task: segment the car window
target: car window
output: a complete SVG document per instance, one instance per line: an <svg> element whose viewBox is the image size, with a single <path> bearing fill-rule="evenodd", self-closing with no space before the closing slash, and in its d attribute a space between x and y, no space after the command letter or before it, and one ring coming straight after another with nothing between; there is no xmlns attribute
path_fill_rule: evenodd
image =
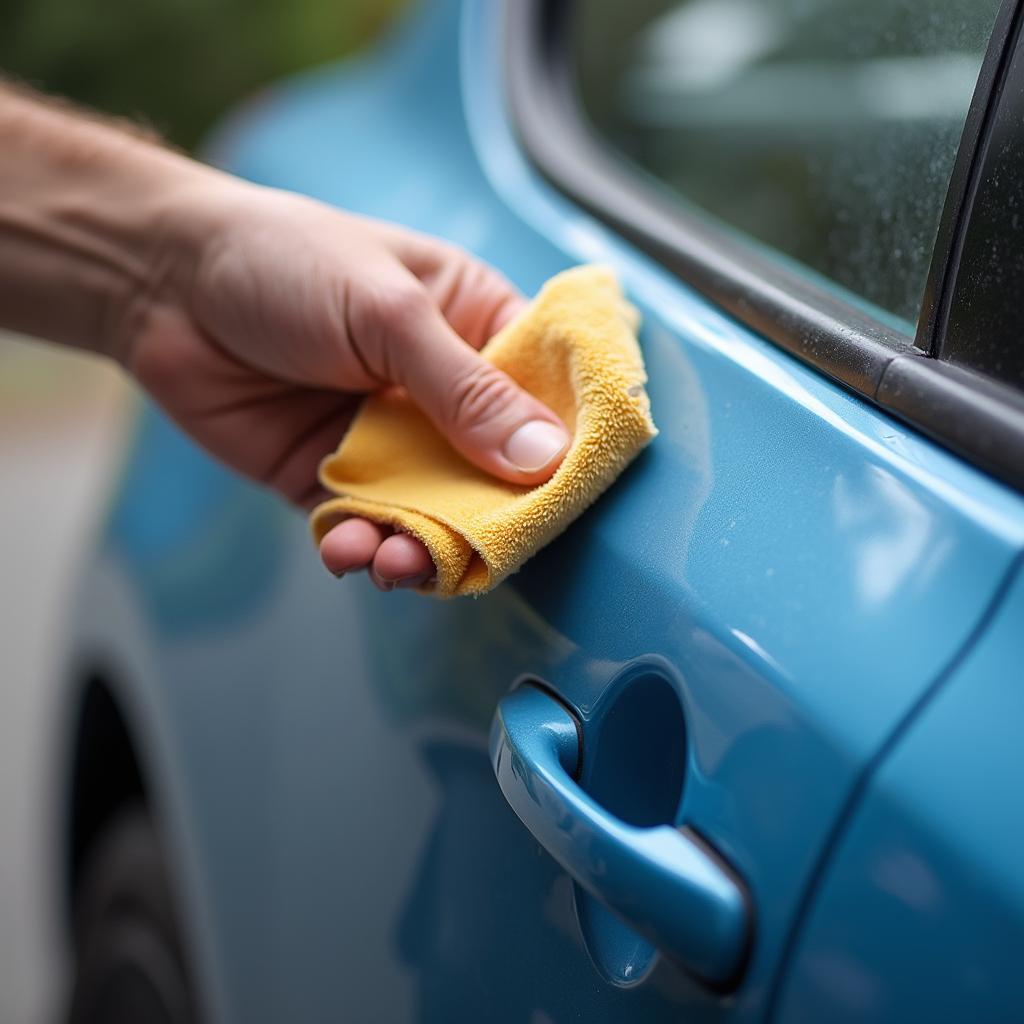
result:
<svg viewBox="0 0 1024 1024"><path fill-rule="evenodd" d="M918 317L941 212L960 136L1000 0L630 0L578 0L571 26L575 81L585 114L598 134L682 205L692 207L773 250L781 260L794 262L910 335Z"/></svg>

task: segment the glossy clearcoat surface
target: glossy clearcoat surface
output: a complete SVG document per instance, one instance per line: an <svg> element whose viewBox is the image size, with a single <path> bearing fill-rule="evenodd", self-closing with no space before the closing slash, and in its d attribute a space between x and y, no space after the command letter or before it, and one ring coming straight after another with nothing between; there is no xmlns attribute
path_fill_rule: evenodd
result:
<svg viewBox="0 0 1024 1024"><path fill-rule="evenodd" d="M1024 573L1019 572L985 636L968 655L881 768L843 838L805 932L783 997L781 1018L792 1021L871 1022L898 1024L912 1020L1018 1022L1024 1011L1024 816L1021 789L1024 771Z"/></svg>
<svg viewBox="0 0 1024 1024"><path fill-rule="evenodd" d="M500 702L491 735L490 756L498 782L509 804L540 844L585 888L655 946L697 976L722 987L738 981L753 925L740 886L704 848L668 823L642 828L629 825L612 815L582 790L573 777L581 758L577 724L560 702L538 689L525 684Z"/></svg>
<svg viewBox="0 0 1024 1024"><path fill-rule="evenodd" d="M146 412L100 555L84 580L75 652L81 666L100 658L140 742L180 875L182 896L210 1007L227 1024L291 1021L745 1021L761 1019L816 866L845 802L887 738L971 637L1022 544L1024 513L1020 499L809 371L724 316L541 183L520 157L501 105L499 5L477 0L424 6L392 40L357 63L316 72L258 100L222 132L215 150L234 171L451 238L494 262L528 293L569 263L597 259L613 267L646 319L642 335L659 438L598 505L511 581L483 600L435 603L407 593L378 594L357 578L336 582L319 568L302 519L215 465L155 414ZM583 945L570 878L537 844L503 800L487 758L487 735L497 702L524 673L544 678L579 714L587 747L621 689L652 667L673 685L687 722L686 782L679 814L723 853L749 886L758 918L757 939L741 989L724 999L661 960L641 984L624 989L598 974Z"/></svg>

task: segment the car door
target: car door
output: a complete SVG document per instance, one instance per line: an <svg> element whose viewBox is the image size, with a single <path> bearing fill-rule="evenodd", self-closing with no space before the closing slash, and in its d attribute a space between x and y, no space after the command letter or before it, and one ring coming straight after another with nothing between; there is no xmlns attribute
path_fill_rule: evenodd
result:
<svg viewBox="0 0 1024 1024"><path fill-rule="evenodd" d="M877 22L875 5L831 4L815 23L805 4L717 2L578 5L575 27L551 20L559 8L452 1L423 6L381 49L354 66L324 69L277 91L225 128L213 149L234 172L448 237L487 258L529 293L568 264L597 260L614 268L644 318L641 336L659 437L590 512L500 589L482 599L438 602L322 575L297 518L275 532L273 594L258 608L249 687L269 709L263 751L261 907L261 950L227 985L257 984L261 1000L235 998L237 1020L481 1021L755 1020L764 1018L831 848L833 831L881 749L972 639L1024 540L1021 496L874 402L874 374L910 357L960 138L978 130L969 113L989 34L1000 31L995 4L948 4L971 27L950 64L942 31L924 39L913 27L932 5L906 2L901 23ZM599 138L584 144L571 90L552 92L572 70ZM833 24L861 32L838 74ZM906 175L879 193L876 162L888 153ZM793 183L778 161L800 150L809 178ZM689 46L690 71L672 64L672 46ZM889 101L871 91L888 74ZM856 202L837 203L844 179ZM828 183L807 169L827 163ZM616 147L632 164L601 154ZM869 99L843 105L860 88Z"/></svg>

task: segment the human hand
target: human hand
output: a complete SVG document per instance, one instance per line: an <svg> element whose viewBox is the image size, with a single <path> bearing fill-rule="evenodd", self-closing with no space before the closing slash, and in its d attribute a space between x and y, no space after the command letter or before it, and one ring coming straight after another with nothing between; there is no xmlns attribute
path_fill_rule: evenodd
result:
<svg viewBox="0 0 1024 1024"><path fill-rule="evenodd" d="M324 496L315 478L319 460L336 448L367 391L402 386L459 452L484 470L515 484L539 484L554 472L570 439L559 418L474 351L517 312L523 300L502 277L451 245L392 226L352 216L292 194L251 185L168 151L137 130L0 82L0 289L0 325L116 357L184 429L220 459L307 509ZM410 537L392 534L364 520L351 519L337 525L321 542L322 561L335 574L366 568L379 587L417 586L434 573L426 548Z"/></svg>
<svg viewBox="0 0 1024 1024"><path fill-rule="evenodd" d="M557 416L475 352L522 307L523 299L499 274L453 246L394 226L343 213L298 196L254 186L216 175L216 187L204 176L172 206L181 220L167 235L175 240L159 261L163 274L127 308L121 324L123 361L144 387L191 436L226 463L307 509L326 496L315 477L318 462L338 445L366 393L387 386L403 386L460 454L489 473L516 484L537 484L551 477L568 445L569 433ZM379 589L420 586L435 572L426 547L412 537L355 517L338 524L323 539L320 550L325 567L337 575L365 568Z"/></svg>

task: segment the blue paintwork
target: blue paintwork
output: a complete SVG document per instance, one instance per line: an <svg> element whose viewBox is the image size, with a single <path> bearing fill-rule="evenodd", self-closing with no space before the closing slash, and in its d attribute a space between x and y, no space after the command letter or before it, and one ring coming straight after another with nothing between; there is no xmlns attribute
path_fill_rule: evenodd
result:
<svg viewBox="0 0 1024 1024"><path fill-rule="evenodd" d="M656 947L698 976L720 986L737 979L745 957L752 925L744 894L734 879L695 840L668 823L640 828L621 821L596 802L573 779L581 756L576 722L560 702L535 687L524 684L500 702L490 740L490 756L498 782L509 804L540 844L583 886Z"/></svg>
<svg viewBox="0 0 1024 1024"><path fill-rule="evenodd" d="M801 365L728 318L542 182L520 155L501 104L499 6L483 0L425 6L379 50L352 64L324 68L258 99L218 136L219 159L245 176L452 238L495 263L527 292L570 263L597 259L615 268L645 319L642 337L659 437L600 503L508 583L483 600L435 603L407 593L377 594L357 578L336 583L318 568L302 518L214 465L152 411L147 411L76 617L75 655L82 665L99 656L140 741L173 857L210 1015L227 1024L338 1019L399 1021L749 1021L762 1019L838 821L889 740L917 714L930 686L969 644L1024 544L1024 501ZM757 937L742 987L725 998L658 958L641 983L626 988L595 969L590 952L610 932L507 806L488 765L487 738L495 708L516 678L531 674L555 689L580 718L585 750L599 748L618 695L649 670L672 682L686 726L685 779L677 815L707 839L746 882L757 913Z"/></svg>
<svg viewBox="0 0 1024 1024"><path fill-rule="evenodd" d="M1024 572L1019 572L985 636L965 658L879 770L843 836L803 936L783 997L781 1019L806 1023L870 1021L880 1024L901 1024L914 1020L936 1022L984 1021L990 1024L1021 1021L1024 1010L1024 973L1020 970L1024 943L1024 817L1021 793L1024 765Z"/></svg>

